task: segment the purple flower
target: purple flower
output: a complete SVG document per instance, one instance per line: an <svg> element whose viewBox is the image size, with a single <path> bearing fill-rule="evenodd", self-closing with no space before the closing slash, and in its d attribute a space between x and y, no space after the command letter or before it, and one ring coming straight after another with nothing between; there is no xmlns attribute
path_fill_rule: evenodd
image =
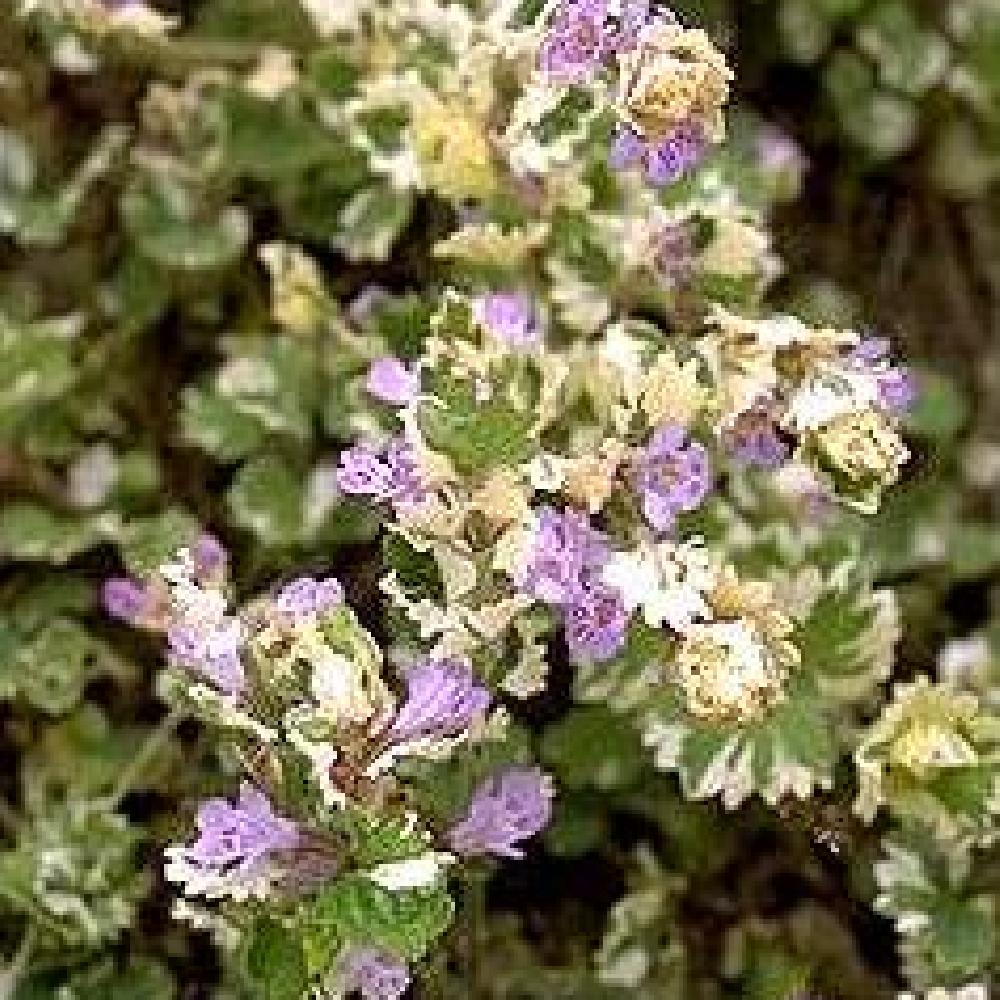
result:
<svg viewBox="0 0 1000 1000"><path fill-rule="evenodd" d="M237 697L244 692L246 680L241 658L243 639L241 623L235 618L227 618L218 623L204 627L182 621L174 623L167 631L168 652L171 663L205 677L217 688L226 694Z"/></svg>
<svg viewBox="0 0 1000 1000"><path fill-rule="evenodd" d="M346 989L358 991L365 1000L399 1000L406 991L411 981L406 965L398 959L371 948L355 948L343 959L343 972Z"/></svg>
<svg viewBox="0 0 1000 1000"><path fill-rule="evenodd" d="M780 435L772 414L766 406L757 406L738 415L732 426L724 431L724 439L732 456L742 464L770 469L780 467L789 458L790 448Z"/></svg>
<svg viewBox="0 0 1000 1000"><path fill-rule="evenodd" d="M850 353L849 358L855 364L861 367L872 367L885 360L888 356L890 349L890 343L887 338L879 337L866 337L855 346Z"/></svg>
<svg viewBox="0 0 1000 1000"><path fill-rule="evenodd" d="M133 625L140 623L148 611L151 602L148 590L139 582L130 578L112 578L105 581L101 590L101 598L104 609L110 616Z"/></svg>
<svg viewBox="0 0 1000 1000"><path fill-rule="evenodd" d="M919 396L919 389L915 379L911 372L904 368L898 367L892 367L877 376L880 403L886 409L893 412L902 412L911 408Z"/></svg>
<svg viewBox="0 0 1000 1000"><path fill-rule="evenodd" d="M187 860L203 867L226 873L234 872L246 876L256 873L273 852L293 850L299 843L299 832L294 822L276 814L266 796L245 781L241 786L237 805L221 798L208 799L199 808L196 819L198 838L184 851Z"/></svg>
<svg viewBox="0 0 1000 1000"><path fill-rule="evenodd" d="M607 26L608 16L608 0L562 0L542 42L539 54L539 68L551 81L566 84L578 84L586 82L594 77L613 48L613 37Z"/></svg>
<svg viewBox="0 0 1000 1000"><path fill-rule="evenodd" d="M420 377L418 372L395 357L387 356L374 361L369 368L366 381L366 389L369 394L381 401L389 404L401 406L413 402L420 390Z"/></svg>
<svg viewBox="0 0 1000 1000"><path fill-rule="evenodd" d="M694 511L702 504L712 488L712 475L707 451L700 443L687 441L686 433L681 426L665 425L655 432L641 460L637 480L645 516L652 526L662 532L673 530L678 513Z"/></svg>
<svg viewBox="0 0 1000 1000"><path fill-rule="evenodd" d="M515 291L488 293L475 300L473 307L474 318L494 337L512 347L528 348L538 344L541 333L531 298L526 293Z"/></svg>
<svg viewBox="0 0 1000 1000"><path fill-rule="evenodd" d="M640 167L644 170L647 180L655 186L662 187L675 182L694 168L703 158L708 147L708 139L704 130L699 124L693 122L680 125L664 139L652 143L627 124L621 125L615 135L609 157L609 163L612 168L618 170Z"/></svg>
<svg viewBox="0 0 1000 1000"><path fill-rule="evenodd" d="M551 508L544 508L540 510L526 565L523 567L519 584L530 595L549 604L565 605L603 565L609 555L606 537L591 526L587 515L572 509L559 512Z"/></svg>
<svg viewBox="0 0 1000 1000"><path fill-rule="evenodd" d="M195 575L199 580L206 581L217 580L224 576L228 558L227 550L215 536L207 532L201 534L196 541L192 549L192 557Z"/></svg>
<svg viewBox="0 0 1000 1000"><path fill-rule="evenodd" d="M616 52L630 51L637 46L643 29L654 23L676 23L676 16L667 9L654 10L655 3L651 0L624 0L620 21L620 27L615 42Z"/></svg>
<svg viewBox="0 0 1000 1000"><path fill-rule="evenodd" d="M304 576L293 580L283 586L274 597L273 603L276 610L294 622L298 622L320 616L343 603L344 594L343 587L337 579L331 577L318 580L312 577Z"/></svg>
<svg viewBox="0 0 1000 1000"><path fill-rule="evenodd" d="M682 223L667 223L660 229L655 238L653 263L656 271L672 289L690 284L694 268L696 248L694 238L690 227Z"/></svg>
<svg viewBox="0 0 1000 1000"><path fill-rule="evenodd" d="M758 134L756 144L758 159L762 168L771 173L790 171L798 172L805 164L805 159L800 149L792 137L782 129L772 124L764 124Z"/></svg>
<svg viewBox="0 0 1000 1000"><path fill-rule="evenodd" d="M403 743L426 736L451 736L462 732L475 720L484 716L490 704L489 691L477 681L467 661L456 659L421 662L409 672L406 678L407 695L386 735L392 743Z"/></svg>
<svg viewBox="0 0 1000 1000"><path fill-rule="evenodd" d="M396 438L379 451L367 444L358 445L341 453L336 482L345 494L368 496L380 502L390 502L397 509L418 505L427 499L428 492L422 480L412 447L403 438Z"/></svg>
<svg viewBox="0 0 1000 1000"><path fill-rule="evenodd" d="M392 471L382 454L368 444L359 444L341 453L339 466L337 472L337 484L345 494L371 496L380 500L385 498L390 491Z"/></svg>
<svg viewBox="0 0 1000 1000"><path fill-rule="evenodd" d="M889 361L890 344L886 338L870 337L861 341L850 353L849 360L855 366L872 370L877 383L879 403L885 409L896 413L904 411L913 406L919 394L918 388L912 373L905 368L891 365Z"/></svg>
<svg viewBox="0 0 1000 1000"><path fill-rule="evenodd" d="M565 628L567 641L572 658L576 661L601 662L614 658L621 650L624 644L630 616L618 591L599 582L594 582L578 592L565 610Z"/></svg>
<svg viewBox="0 0 1000 1000"><path fill-rule="evenodd" d="M552 790L550 780L537 768L511 767L486 779L474 793L465 817L448 834L449 843L458 854L469 857L489 854L516 859L524 856L518 844L540 832L549 822L552 810Z"/></svg>

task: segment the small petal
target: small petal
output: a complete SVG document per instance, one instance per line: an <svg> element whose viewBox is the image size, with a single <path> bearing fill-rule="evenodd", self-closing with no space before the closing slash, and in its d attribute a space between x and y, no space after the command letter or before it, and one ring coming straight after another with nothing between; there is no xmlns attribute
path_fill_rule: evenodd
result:
<svg viewBox="0 0 1000 1000"><path fill-rule="evenodd" d="M453 827L449 834L449 842L457 853L468 857L490 855L517 859L524 856L519 844L542 831L551 818L553 790L550 779L537 768L511 767L488 778L474 793L465 818Z"/></svg>
<svg viewBox="0 0 1000 1000"><path fill-rule="evenodd" d="M150 601L147 589L140 583L130 578L114 578L104 581L101 592L102 603L106 612L112 617L131 624L139 623L148 609Z"/></svg>
<svg viewBox="0 0 1000 1000"><path fill-rule="evenodd" d="M370 948L356 948L349 953L343 961L343 975L347 989L358 991L364 1000L400 1000L409 986L411 981L407 967L402 961L383 952Z"/></svg>
<svg viewBox="0 0 1000 1000"><path fill-rule="evenodd" d="M369 394L383 402L397 406L407 405L415 399L420 389L420 374L395 357L383 357L373 362L368 371L366 382L366 389Z"/></svg>
<svg viewBox="0 0 1000 1000"><path fill-rule="evenodd" d="M447 737L459 734L477 719L484 717L491 701L488 690L477 681L468 662L461 660L426 661L413 668L407 676L407 697L398 712L387 734L390 741L397 744L429 736Z"/></svg>

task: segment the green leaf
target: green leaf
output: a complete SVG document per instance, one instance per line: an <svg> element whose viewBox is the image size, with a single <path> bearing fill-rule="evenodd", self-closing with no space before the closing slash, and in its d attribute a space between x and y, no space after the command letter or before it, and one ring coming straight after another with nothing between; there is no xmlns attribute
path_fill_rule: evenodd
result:
<svg viewBox="0 0 1000 1000"><path fill-rule="evenodd" d="M484 402L476 401L472 385L450 379L434 388L436 400L423 405L419 415L421 428L432 448L443 452L450 457L461 472L477 474L501 466L514 466L529 461L537 446L531 434L534 421L534 412L517 410L499 398Z"/></svg>
<svg viewBox="0 0 1000 1000"><path fill-rule="evenodd" d="M319 49L312 53L307 63L307 71L309 78L325 100L346 101L358 95L357 85L361 77L361 71L357 65L349 59L341 49L333 46Z"/></svg>
<svg viewBox="0 0 1000 1000"><path fill-rule="evenodd" d="M349 875L340 879L309 905L306 921L306 949L312 964L318 959L322 969L341 946L353 944L367 944L411 961L420 961L451 923L454 913L454 904L446 889L440 887L394 892L387 891L361 875Z"/></svg>
<svg viewBox="0 0 1000 1000"><path fill-rule="evenodd" d="M199 526L196 520L184 510L174 507L168 507L158 515L148 518L134 518L123 527L119 541L122 555L130 572L140 577L147 576L154 572L163 564L171 559L180 548L193 542L199 534Z"/></svg>
<svg viewBox="0 0 1000 1000"><path fill-rule="evenodd" d="M546 728L541 747L541 757L555 769L560 786L577 789L591 787L606 791L630 786L638 777L645 760L637 733L606 707L595 705L575 708L560 721Z"/></svg>
<svg viewBox="0 0 1000 1000"><path fill-rule="evenodd" d="M303 489L301 479L289 465L277 457L263 456L243 465L227 495L227 502L235 523L254 534L263 545L277 547L289 547L298 543L302 536L304 520Z"/></svg>
<svg viewBox="0 0 1000 1000"><path fill-rule="evenodd" d="M77 380L78 369L74 359L75 341L82 324L77 317L29 323L19 323L0 312L0 438L17 434L23 425L40 407L59 399L71 389Z"/></svg>
<svg viewBox="0 0 1000 1000"><path fill-rule="evenodd" d="M225 169L232 174L250 177L263 181L271 181L291 175L296 176L336 156L335 142L327 129L290 100L271 101L257 98L242 89L231 88L222 95L221 104L227 125L225 136Z"/></svg>
<svg viewBox="0 0 1000 1000"><path fill-rule="evenodd" d="M231 205L215 210L197 206L192 195L177 182L168 178L135 182L122 197L121 208L124 225L140 253L163 267L185 271L211 270L231 264L242 256L250 237L250 221L248 213L242 207Z"/></svg>
<svg viewBox="0 0 1000 1000"><path fill-rule="evenodd" d="M246 457L259 449L265 436L265 432L258 418L241 410L234 400L219 395L210 390L197 387L186 387L183 391L180 418L182 435L186 441L225 462L235 461Z"/></svg>
<svg viewBox="0 0 1000 1000"><path fill-rule="evenodd" d="M250 932L246 956L246 969L259 1000L300 1000L308 986L308 975L303 950L295 928L289 928L266 916L258 919Z"/></svg>
<svg viewBox="0 0 1000 1000"><path fill-rule="evenodd" d="M34 707L51 715L65 714L80 700L95 650L93 640L82 626L64 619L56 619L22 645L13 661L7 667L15 672L13 679L19 690Z"/></svg>
<svg viewBox="0 0 1000 1000"><path fill-rule="evenodd" d="M409 220L412 208L412 195L408 192L395 190L387 186L368 188L357 193L344 207L339 218L340 231L333 243L352 261L383 261L388 258L394 244Z"/></svg>
<svg viewBox="0 0 1000 1000"><path fill-rule="evenodd" d="M411 828L412 824L400 819L375 817L357 813L346 816L352 839L351 853L352 859L359 868L369 869L381 864L411 859L421 856L428 850L429 840L419 829Z"/></svg>
<svg viewBox="0 0 1000 1000"><path fill-rule="evenodd" d="M27 501L17 501L0 506L0 557L64 564L96 543L100 538L99 522L73 515L60 515L46 508Z"/></svg>

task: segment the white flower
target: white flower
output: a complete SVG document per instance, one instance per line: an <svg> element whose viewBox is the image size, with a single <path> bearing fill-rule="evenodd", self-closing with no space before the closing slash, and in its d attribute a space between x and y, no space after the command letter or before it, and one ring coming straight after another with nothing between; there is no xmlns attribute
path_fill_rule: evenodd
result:
<svg viewBox="0 0 1000 1000"><path fill-rule="evenodd" d="M367 4L354 0L347 2L343 0L299 0L320 36L327 37L341 31L357 31L360 27L360 17Z"/></svg>
<svg viewBox="0 0 1000 1000"><path fill-rule="evenodd" d="M704 594L715 582L705 552L697 543L679 546L665 545L637 549L632 552L617 553L611 557L602 574L604 582L618 590L630 612L642 607L644 619L650 627L656 628L665 624L675 632L684 634L696 620L710 619L712 615Z"/></svg>
<svg viewBox="0 0 1000 1000"><path fill-rule="evenodd" d="M302 634L297 640L294 652L297 656L308 661L313 667L310 683L311 693L317 704L317 713L325 719L338 722L364 722L371 718L375 707L365 682L365 674L359 664L345 656L330 649L319 633L313 630Z"/></svg>
<svg viewBox="0 0 1000 1000"><path fill-rule="evenodd" d="M829 364L819 366L814 374L790 399L787 422L798 431L813 430L828 424L840 416L879 406L879 388L876 378L870 370L861 367L851 368Z"/></svg>
<svg viewBox="0 0 1000 1000"><path fill-rule="evenodd" d="M231 899L239 901L250 899L266 899L272 887L276 873L265 866L248 873L233 869L226 871L217 866L208 866L192 862L188 859L189 849L188 845L171 845L164 849L165 859L164 874L167 881L182 886L185 894L189 896L203 896L209 899Z"/></svg>
<svg viewBox="0 0 1000 1000"><path fill-rule="evenodd" d="M528 481L534 490L542 492L556 492L563 486L565 479L567 460L560 456L540 451L524 468Z"/></svg>
<svg viewBox="0 0 1000 1000"><path fill-rule="evenodd" d="M444 853L429 851L419 857L380 865L365 874L368 879L381 887L391 891L398 891L429 887L435 885L440 879L445 866L453 861L452 856Z"/></svg>
<svg viewBox="0 0 1000 1000"><path fill-rule="evenodd" d="M288 743L310 762L313 777L320 791L324 804L329 808L338 810L344 808L347 803L347 798L344 792L334 784L331 778L331 770L339 759L339 753L332 744L325 742L315 742L307 739L296 726L297 719L290 722L286 718Z"/></svg>
<svg viewBox="0 0 1000 1000"><path fill-rule="evenodd" d="M938 671L941 681L959 687L965 686L987 670L991 660L991 647L985 636L978 635L949 641L945 644L938 656Z"/></svg>
<svg viewBox="0 0 1000 1000"><path fill-rule="evenodd" d="M84 450L70 468L67 486L68 499L77 508L92 508L102 506L118 477L118 463L113 449L105 442L100 442Z"/></svg>

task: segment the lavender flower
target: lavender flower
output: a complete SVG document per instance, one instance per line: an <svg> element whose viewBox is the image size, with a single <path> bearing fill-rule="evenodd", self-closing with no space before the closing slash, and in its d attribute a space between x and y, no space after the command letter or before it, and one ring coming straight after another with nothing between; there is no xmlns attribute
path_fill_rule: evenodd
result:
<svg viewBox="0 0 1000 1000"><path fill-rule="evenodd" d="M191 553L194 569L194 574L197 579L207 582L217 581L224 577L228 559L227 551L220 541L213 535L207 532L200 535L192 548Z"/></svg>
<svg viewBox="0 0 1000 1000"><path fill-rule="evenodd" d="M527 561L517 582L528 593L537 599L553 605L563 605L569 602L606 561L608 553L607 541L601 533L592 528L586 515L570 508L561 512L544 507L539 514Z"/></svg>
<svg viewBox="0 0 1000 1000"><path fill-rule="evenodd" d="M805 157L793 138L784 130L773 124L765 124L758 133L756 145L758 160L763 170L772 173L792 172L796 174L805 166Z"/></svg>
<svg viewBox="0 0 1000 1000"><path fill-rule="evenodd" d="M349 953L343 962L344 984L348 990L358 991L365 1000L398 1000L404 995L411 981L406 965L398 959L371 948L356 948Z"/></svg>
<svg viewBox="0 0 1000 1000"><path fill-rule="evenodd" d="M919 389L916 381L911 372L904 368L894 367L878 375L879 401L884 408L892 412L902 412L911 408L916 402L919 396Z"/></svg>
<svg viewBox="0 0 1000 1000"><path fill-rule="evenodd" d="M387 356L374 361L369 368L366 381L366 391L380 401L394 405L403 406L413 401L420 390L420 377L418 372L395 357Z"/></svg>
<svg viewBox="0 0 1000 1000"><path fill-rule="evenodd" d="M392 471L384 457L379 451L367 444L359 444L341 453L339 466L337 472L337 484L344 493L351 495L370 496L380 500L385 499L391 492Z"/></svg>
<svg viewBox="0 0 1000 1000"><path fill-rule="evenodd" d="M466 816L448 834L449 843L458 854L468 857L490 855L518 859L524 856L518 844L540 832L549 822L552 810L552 787L549 779L538 768L512 767L493 775L481 784L472 797Z"/></svg>
<svg viewBox="0 0 1000 1000"><path fill-rule="evenodd" d="M672 289L689 285L694 271L696 249L694 237L690 227L683 223L667 223L656 234L653 260L656 272Z"/></svg>
<svg viewBox="0 0 1000 1000"><path fill-rule="evenodd" d="M422 480L412 447L403 438L396 438L379 451L367 444L358 445L341 453L337 475L338 485L345 494L367 496L381 502L389 502L398 510L418 505L427 499L427 490Z"/></svg>
<svg viewBox="0 0 1000 1000"><path fill-rule="evenodd" d="M673 13L663 9L654 14L652 0L624 0L621 16L619 30L615 38L615 49L617 53L630 51L636 47L643 29L655 21L666 23L673 23L677 21Z"/></svg>
<svg viewBox="0 0 1000 1000"><path fill-rule="evenodd" d="M539 56L539 68L553 82L568 84L582 84L593 78L613 49L613 36L608 27L608 0L564 0L557 9L555 16L541 45Z"/></svg>
<svg viewBox="0 0 1000 1000"><path fill-rule="evenodd" d="M617 171L641 166L648 181L655 186L662 187L674 183L698 165L704 157L709 145L705 131L699 124L693 122L680 125L664 139L651 142L626 123L620 126L613 140L608 163Z"/></svg>
<svg viewBox="0 0 1000 1000"><path fill-rule="evenodd" d="M170 626L167 632L168 652L171 662L204 677L220 690L231 696L238 697L244 692L246 680L241 658L243 635L241 623L235 618L225 618L216 623L205 625L179 621Z"/></svg>
<svg viewBox="0 0 1000 1000"><path fill-rule="evenodd" d="M615 589L601 583L595 582L580 590L565 609L565 632L571 656L577 661L601 662L614 658L621 650L624 645L630 616L620 593Z"/></svg>
<svg viewBox="0 0 1000 1000"><path fill-rule="evenodd" d="M758 406L740 414L731 427L727 428L723 436L730 452L737 461L745 465L771 469L781 466L790 456L790 448L780 435L772 414L765 406Z"/></svg>
<svg viewBox="0 0 1000 1000"><path fill-rule="evenodd" d="M343 587L337 579L331 577L318 580L312 577L304 576L293 580L283 586L274 597L273 605L279 613L294 622L300 622L320 616L343 603L344 594Z"/></svg>
<svg viewBox="0 0 1000 1000"><path fill-rule="evenodd" d="M101 590L101 598L104 609L110 616L133 625L139 624L149 610L150 596L146 587L131 578L112 578L105 581Z"/></svg>
<svg viewBox="0 0 1000 1000"><path fill-rule="evenodd" d="M299 843L300 837L295 823L276 814L266 796L245 781L240 787L239 800L235 805L222 798L209 799L199 808L196 820L198 837L184 852L186 860L200 867L213 870L220 874L233 873L246 877L258 872L273 852L293 850Z"/></svg>
<svg viewBox="0 0 1000 1000"><path fill-rule="evenodd" d="M874 375L878 388L879 403L883 408L892 412L902 412L912 407L918 397L918 389L912 374L905 368L891 365L889 361L890 344L886 338L876 337L868 337L858 343L849 356L849 361L857 367L869 369Z"/></svg>
<svg viewBox="0 0 1000 1000"><path fill-rule="evenodd" d="M486 688L478 683L467 661L452 659L424 662L413 668L406 677L407 695L387 733L387 738L393 743L399 744L427 736L450 736L462 732L475 720L484 716L489 706L490 696Z"/></svg>
<svg viewBox="0 0 1000 1000"><path fill-rule="evenodd" d="M480 297L473 303L473 313L477 321L495 338L514 348L528 348L537 344L540 338L540 329L531 299L526 293L514 291L489 293Z"/></svg>
<svg viewBox="0 0 1000 1000"><path fill-rule="evenodd" d="M637 482L646 518L654 528L664 532L673 530L678 513L694 511L702 504L712 488L712 476L707 450L698 442L687 442L686 433L681 426L665 425L656 431L641 459Z"/></svg>

